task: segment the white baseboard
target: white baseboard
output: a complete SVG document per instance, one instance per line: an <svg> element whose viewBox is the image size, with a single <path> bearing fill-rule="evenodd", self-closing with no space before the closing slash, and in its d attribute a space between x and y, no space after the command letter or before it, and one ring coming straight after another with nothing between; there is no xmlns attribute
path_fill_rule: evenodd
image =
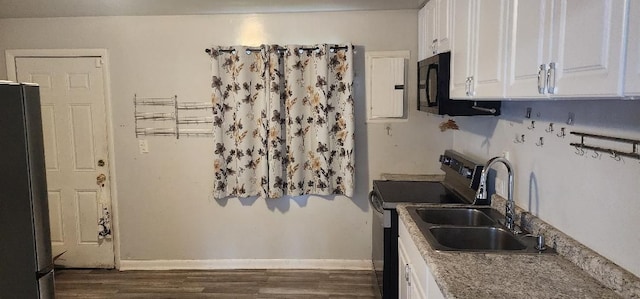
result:
<svg viewBox="0 0 640 299"><path fill-rule="evenodd" d="M229 269L312 269L335 270L372 270L373 268L371 260L350 260L328 259L222 259L218 260L121 260L119 271L138 270L206 270Z"/></svg>

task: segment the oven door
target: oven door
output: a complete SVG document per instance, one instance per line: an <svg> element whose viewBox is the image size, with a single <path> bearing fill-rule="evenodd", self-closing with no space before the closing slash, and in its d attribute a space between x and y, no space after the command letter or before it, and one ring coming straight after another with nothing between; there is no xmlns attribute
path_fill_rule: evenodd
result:
<svg viewBox="0 0 640 299"><path fill-rule="evenodd" d="M398 236L397 225L397 212L393 209L384 209L382 201L376 192L374 190L368 195L373 209L372 227L373 225L372 236L372 260L380 293L383 299L396 298L398 293L397 240Z"/></svg>
<svg viewBox="0 0 640 299"><path fill-rule="evenodd" d="M372 262L380 293L382 294L383 284L384 254L385 245L384 243L385 229L384 220L384 211L382 208L382 204L375 191L370 191L369 198L373 212L372 223Z"/></svg>

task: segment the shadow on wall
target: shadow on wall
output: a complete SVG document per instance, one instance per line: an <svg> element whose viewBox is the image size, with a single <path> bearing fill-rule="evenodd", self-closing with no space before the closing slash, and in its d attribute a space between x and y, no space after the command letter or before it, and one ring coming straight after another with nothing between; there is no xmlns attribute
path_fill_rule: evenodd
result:
<svg viewBox="0 0 640 299"><path fill-rule="evenodd" d="M368 198L368 184L369 172L367 144L366 112L365 89L365 61L364 57L365 50L364 46L355 46L354 59L354 77L353 92L354 96L355 138L355 167L354 194L351 199L341 195L318 196L314 195L292 196L286 196L276 199L264 199L269 210L284 213L288 212L291 206L291 202L295 202L299 207L306 207L310 197L320 200L320 199L332 201L337 200L350 200L358 207L365 212L370 209ZM242 206L252 206L260 197L240 198L231 197L215 200L220 206L225 207L229 200L239 200Z"/></svg>
<svg viewBox="0 0 640 299"><path fill-rule="evenodd" d="M640 101L624 100L570 100L550 101L507 102L503 102L504 115L499 118L511 121L523 123L529 122L530 120L567 125L569 113L573 113L573 117L574 125L581 126L587 126L608 129L639 130L640 126L640 118L636 116L640 108ZM527 108L532 108L531 119L525 117Z"/></svg>
<svg viewBox="0 0 640 299"><path fill-rule="evenodd" d="M488 151L491 147L491 140L493 137L497 127L500 117L490 116L465 116L463 117L456 117L455 119L458 124L460 130L476 135L484 137L480 145L480 148L484 148L487 151L482 154L488 157L489 153Z"/></svg>
<svg viewBox="0 0 640 299"><path fill-rule="evenodd" d="M531 172L530 174L529 181L528 211L535 215L539 215L539 197L538 184L537 179L535 173Z"/></svg>

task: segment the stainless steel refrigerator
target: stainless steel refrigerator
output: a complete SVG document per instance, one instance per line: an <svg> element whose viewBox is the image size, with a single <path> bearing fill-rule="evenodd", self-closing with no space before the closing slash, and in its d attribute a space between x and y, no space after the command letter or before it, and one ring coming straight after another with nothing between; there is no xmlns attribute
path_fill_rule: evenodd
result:
<svg viewBox="0 0 640 299"><path fill-rule="evenodd" d="M39 91L39 86L6 82L0 82L0 298L54 298L54 280L50 233L44 149Z"/></svg>

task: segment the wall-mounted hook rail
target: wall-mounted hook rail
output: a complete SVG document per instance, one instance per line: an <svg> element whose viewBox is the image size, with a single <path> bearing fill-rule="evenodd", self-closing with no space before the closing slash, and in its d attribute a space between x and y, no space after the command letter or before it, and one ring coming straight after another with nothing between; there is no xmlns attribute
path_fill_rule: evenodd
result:
<svg viewBox="0 0 640 299"><path fill-rule="evenodd" d="M557 137L564 138L566 135L566 131L565 127L563 127L559 130L561 131L557 134L556 135Z"/></svg>
<svg viewBox="0 0 640 299"><path fill-rule="evenodd" d="M177 102L177 95L172 97L139 97L134 94L134 114L136 138L140 136L174 136L178 139L182 136L213 136L213 132L210 126L214 120L212 113L213 106L211 102Z"/></svg>
<svg viewBox="0 0 640 299"><path fill-rule="evenodd" d="M540 147L544 146L544 142L543 137L539 137L539 141L537 143L536 141L536 146Z"/></svg>
<svg viewBox="0 0 640 299"><path fill-rule="evenodd" d="M621 157L626 157L640 160L640 153L638 153L638 149L640 144L640 140L636 140L632 139L615 137L602 135L578 132L573 132L569 133L580 137L580 142L578 143L574 142L569 144L572 146L583 149L587 149L604 153L609 153L611 157L617 161L621 161ZM593 139L611 141L624 144L631 145L631 151L623 151L615 149L591 145L585 144L585 138L589 138Z"/></svg>
<svg viewBox="0 0 640 299"><path fill-rule="evenodd" d="M205 109L209 109L213 108L213 104L208 102L182 102L177 104L177 109L186 110L194 110Z"/></svg>
<svg viewBox="0 0 640 299"><path fill-rule="evenodd" d="M521 135L516 135L514 142L515 143L524 143L525 141L525 135L523 134Z"/></svg>

